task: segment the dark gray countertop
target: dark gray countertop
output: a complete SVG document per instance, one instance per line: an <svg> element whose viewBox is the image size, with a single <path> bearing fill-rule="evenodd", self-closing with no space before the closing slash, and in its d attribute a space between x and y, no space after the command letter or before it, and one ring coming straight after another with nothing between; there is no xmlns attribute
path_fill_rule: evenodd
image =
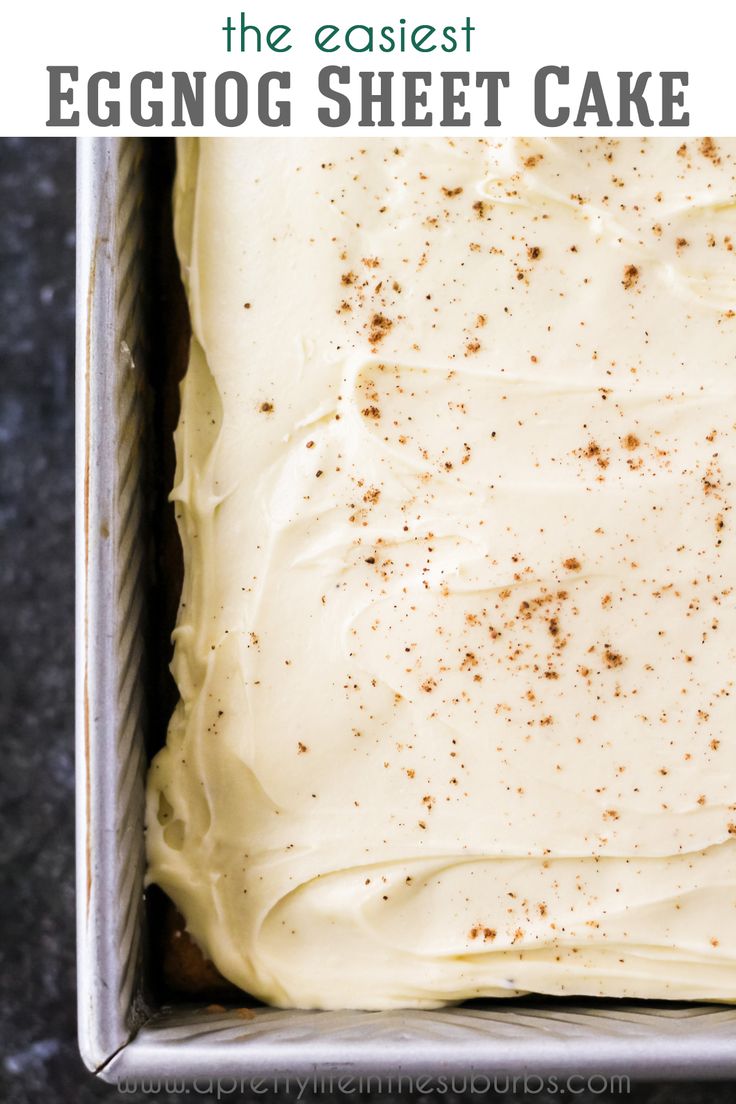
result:
<svg viewBox="0 0 736 1104"><path fill-rule="evenodd" d="M0 800L3 822L3 891L0 904L0 1100L12 1104L152 1099L151 1094L133 1093L122 1096L85 1073L76 1050L74 938L73 611L74 596L73 517L74 146L70 139L0 140L0 617L0 729L3 743ZM629 1099L657 1104L719 1104L736 1099L736 1085L663 1085L635 1086ZM215 1099L202 1093L170 1094L165 1092L152 1098L172 1101ZM621 1100L606 1094L575 1097L580 1102ZM526 1099L547 1102L556 1098L538 1093ZM450 1094L439 1098L450 1102L458 1100Z"/></svg>

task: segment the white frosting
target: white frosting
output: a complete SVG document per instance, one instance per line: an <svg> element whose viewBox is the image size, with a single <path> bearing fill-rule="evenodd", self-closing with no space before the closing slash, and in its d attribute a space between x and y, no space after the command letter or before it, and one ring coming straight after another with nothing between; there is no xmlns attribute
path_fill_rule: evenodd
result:
<svg viewBox="0 0 736 1104"><path fill-rule="evenodd" d="M226 977L267 1002L298 1007L417 1007L517 991L661 998L736 999L736 519L732 512L736 461L736 141L606 140L212 140L182 143L176 193L176 234L195 332L177 436L176 503L186 562L173 669L182 697L149 778L148 873L178 904L195 939Z"/></svg>

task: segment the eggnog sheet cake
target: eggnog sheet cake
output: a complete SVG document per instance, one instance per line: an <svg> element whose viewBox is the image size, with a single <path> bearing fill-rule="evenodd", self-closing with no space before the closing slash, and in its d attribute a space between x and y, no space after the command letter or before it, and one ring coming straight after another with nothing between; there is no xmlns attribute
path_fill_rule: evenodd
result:
<svg viewBox="0 0 736 1104"><path fill-rule="evenodd" d="M177 243L194 331L176 438L178 465L173 495L186 562L172 667L181 698L149 779L148 874L177 904L195 941L226 978L268 1003L299 1007L429 1007L473 997L521 993L686 999L736 999L736 490L736 140L227 139L181 142L175 198Z"/></svg>

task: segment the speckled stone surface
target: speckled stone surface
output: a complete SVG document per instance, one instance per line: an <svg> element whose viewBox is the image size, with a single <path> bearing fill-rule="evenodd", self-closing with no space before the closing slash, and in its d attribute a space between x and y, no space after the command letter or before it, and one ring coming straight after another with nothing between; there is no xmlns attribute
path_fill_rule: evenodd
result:
<svg viewBox="0 0 736 1104"><path fill-rule="evenodd" d="M73 614L73 482L74 146L70 139L0 140L0 738L3 744L0 783L2 892L0 896L0 1103L86 1104L95 1100L174 1101L217 1099L206 1091L119 1094L84 1071L76 1049L74 937ZM656 1104L724 1104L736 1099L736 1084L634 1086L628 1099ZM618 1094L576 1094L579 1102L622 1100ZM543 1103L561 1096L536 1091L525 1098ZM461 1099L450 1093L435 1097L451 1104ZM221 1100L235 1097L224 1085ZM316 1099L308 1089L300 1100Z"/></svg>

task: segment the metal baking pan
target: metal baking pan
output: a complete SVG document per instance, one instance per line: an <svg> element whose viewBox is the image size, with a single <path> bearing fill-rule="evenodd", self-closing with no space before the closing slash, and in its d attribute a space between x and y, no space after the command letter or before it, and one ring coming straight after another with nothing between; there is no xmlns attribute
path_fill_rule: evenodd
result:
<svg viewBox="0 0 736 1104"><path fill-rule="evenodd" d="M383 1076L408 1078L516 1074L708 1079L736 1077L736 1008L713 1005L531 999L477 1002L436 1011L338 1012L280 1011L262 1007L247 1021L235 1010L214 1011L191 1003L165 1004L156 996L144 895L143 792L152 709L147 651L151 648L148 573L152 527L147 482L150 473L152 360L155 356L157 312L149 308L154 246L147 203L156 161L166 139L87 139L78 144L77 395L77 833L79 1037L84 1062L108 1081L146 1077L202 1078Z"/></svg>

